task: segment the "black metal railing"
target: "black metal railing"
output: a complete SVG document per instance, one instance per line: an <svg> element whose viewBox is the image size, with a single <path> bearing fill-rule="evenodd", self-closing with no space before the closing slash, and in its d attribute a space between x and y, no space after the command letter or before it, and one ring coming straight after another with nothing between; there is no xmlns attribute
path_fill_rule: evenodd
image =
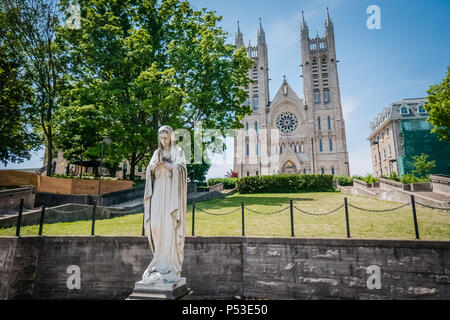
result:
<svg viewBox="0 0 450 320"><path fill-rule="evenodd" d="M290 221L291 237L295 237L294 211L296 211L311 216L323 216L332 214L344 208L345 215L346 233L347 238L351 238L350 233L350 229L349 208L351 208L362 211L374 213L389 212L401 209L411 205L415 235L416 239L420 239L419 228L416 206L417 205L430 209L437 210L449 211L450 208L437 207L425 204L415 201L414 195L411 195L411 201L393 208L381 209L373 209L363 208L349 203L345 196L344 203L332 210L325 212L311 212L303 209L295 205L293 199L289 200L289 205L281 209L270 212L262 212L251 208L245 205L243 200L240 206L227 212L221 213L216 213L208 211L197 206L195 202L192 205L192 236L195 236L195 217L198 212L213 216L222 216L231 215L241 210L241 216L242 236L245 236L245 210L255 214L268 215L274 215L289 210L290 214ZM39 230L38 235L42 235L45 218L46 210L67 214L82 213L92 208L91 221L91 235L95 236L95 227L97 208L95 201L94 204L83 209L74 211L63 211L53 208L48 208L44 205L42 206L39 224ZM18 213L16 227L16 236L20 236L22 221L24 202L21 198ZM114 211L116 208L108 208L109 213L121 213L121 215L137 213L143 205L130 211ZM145 214L143 214L142 225L142 231L141 235L145 237Z"/></svg>
<svg viewBox="0 0 450 320"><path fill-rule="evenodd" d="M225 213L215 213L199 208L194 202L192 205L192 236L195 236L195 212L201 212L209 215L220 216L229 215L241 210L242 220L242 236L245 236L245 212L246 210L253 213L271 215L283 212L289 209L290 211L290 217L291 237L295 237L294 209L301 213L312 216L323 216L332 214L343 208L345 209L345 214L346 234L347 238L351 238L350 231L349 206L350 207L357 210L374 213L389 212L401 209L411 205L413 216L413 222L416 239L420 239L419 231L419 227L417 219L416 204L431 209L449 211L450 208L437 207L416 202L413 194L411 197L411 201L405 204L393 208L381 209L373 209L363 208L349 203L347 198L345 196L343 204L332 210L325 212L313 212L307 211L294 205L291 199L287 207L271 212L261 212L246 206L243 201L240 207Z"/></svg>

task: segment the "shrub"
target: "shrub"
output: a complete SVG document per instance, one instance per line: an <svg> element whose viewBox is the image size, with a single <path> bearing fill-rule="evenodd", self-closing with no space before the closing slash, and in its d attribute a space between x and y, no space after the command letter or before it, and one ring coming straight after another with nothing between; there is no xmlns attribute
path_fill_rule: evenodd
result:
<svg viewBox="0 0 450 320"><path fill-rule="evenodd" d="M389 179L393 181L395 181L399 182L400 180L400 179L394 171L393 174L392 172L388 178Z"/></svg>
<svg viewBox="0 0 450 320"><path fill-rule="evenodd" d="M237 183L238 192L242 194L267 193L285 193L308 192L316 192L333 191L333 175L274 175L272 176L257 176L240 178Z"/></svg>
<svg viewBox="0 0 450 320"><path fill-rule="evenodd" d="M208 186L213 186L220 183L223 183L224 187L224 189L232 189L236 188L236 184L239 179L240 178L213 178L208 180Z"/></svg>
<svg viewBox="0 0 450 320"><path fill-rule="evenodd" d="M430 180L427 178L421 178L417 177L413 174L406 174L402 176L401 181L404 184L419 183L423 182L427 182Z"/></svg>
<svg viewBox="0 0 450 320"><path fill-rule="evenodd" d="M353 184L353 178L346 176L334 176L333 179L333 181L337 181L337 183L341 186L352 186Z"/></svg>
<svg viewBox="0 0 450 320"><path fill-rule="evenodd" d="M359 176L352 176L352 179L357 179L365 182L371 184L371 183L375 183L379 182L379 179L370 175L371 174L367 174L365 177Z"/></svg>
<svg viewBox="0 0 450 320"><path fill-rule="evenodd" d="M436 165L436 161L427 161L429 155L422 153L420 156L418 155L412 157L414 160L414 164L415 170L413 170L413 173L418 175L417 176L420 178L428 178L429 175L432 170Z"/></svg>
<svg viewBox="0 0 450 320"><path fill-rule="evenodd" d="M379 182L379 179L375 177L374 177L369 174L370 175L366 175L368 176L362 178L362 181L366 181L365 182L370 184L372 183L376 183Z"/></svg>

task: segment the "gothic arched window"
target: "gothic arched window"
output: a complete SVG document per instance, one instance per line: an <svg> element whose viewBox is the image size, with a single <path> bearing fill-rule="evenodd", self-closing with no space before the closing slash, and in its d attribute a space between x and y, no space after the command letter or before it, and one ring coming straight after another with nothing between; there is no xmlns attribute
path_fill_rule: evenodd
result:
<svg viewBox="0 0 450 320"><path fill-rule="evenodd" d="M321 101L320 92L319 90L315 90L314 93L314 103L316 104L320 104Z"/></svg>
<svg viewBox="0 0 450 320"><path fill-rule="evenodd" d="M330 93L329 89L325 89L324 92L324 103L326 104L330 102Z"/></svg>

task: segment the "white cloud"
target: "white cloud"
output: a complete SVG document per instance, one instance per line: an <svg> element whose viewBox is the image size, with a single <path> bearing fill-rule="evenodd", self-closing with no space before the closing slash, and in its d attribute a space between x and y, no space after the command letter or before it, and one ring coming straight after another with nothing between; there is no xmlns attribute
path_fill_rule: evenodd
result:
<svg viewBox="0 0 450 320"><path fill-rule="evenodd" d="M342 106L344 118L347 118L360 104L360 100L358 97L354 96L343 95L342 98Z"/></svg>

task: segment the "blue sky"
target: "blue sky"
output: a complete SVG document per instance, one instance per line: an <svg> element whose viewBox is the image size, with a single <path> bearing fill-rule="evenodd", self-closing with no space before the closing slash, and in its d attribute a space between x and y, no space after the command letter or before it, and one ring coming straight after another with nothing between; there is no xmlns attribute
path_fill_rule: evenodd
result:
<svg viewBox="0 0 450 320"><path fill-rule="evenodd" d="M401 0L382 1L378 0L297 0L260 1L252 0L191 0L191 4L197 9L206 8L213 10L223 17L221 25L230 35L230 42L234 43L234 37L239 19L246 45L250 41L255 45L260 16L265 30L269 53L270 95L272 99L280 86L284 75L299 97L303 98L303 90L300 76L301 72L300 37L299 32L302 9L312 37L317 32L323 36L327 5L334 23L339 77L346 129L351 174L364 174L371 171L371 165L369 145L366 139L370 135L369 124L383 108L394 102L404 98L425 97L429 86L442 80L450 63L450 21L447 16L450 11L450 1L446 0L411 1ZM365 12L369 5L378 5L381 10L381 30L370 30L365 26L369 15ZM227 165L213 165L207 177L221 177L232 167L232 144L228 144ZM20 165L10 164L7 168L41 167L42 150L30 160Z"/></svg>

